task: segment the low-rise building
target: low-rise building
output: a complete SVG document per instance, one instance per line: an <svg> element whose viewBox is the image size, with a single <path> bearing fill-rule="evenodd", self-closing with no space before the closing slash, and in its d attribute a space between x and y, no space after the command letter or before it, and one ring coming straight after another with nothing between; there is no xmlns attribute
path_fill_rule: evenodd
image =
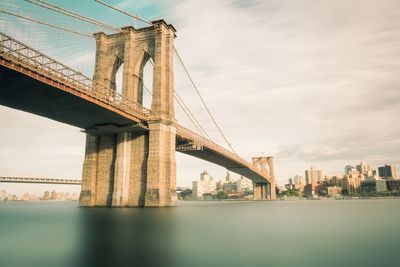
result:
<svg viewBox="0 0 400 267"><path fill-rule="evenodd" d="M400 180L386 180L386 183L388 191L395 192L400 192Z"/></svg>
<svg viewBox="0 0 400 267"><path fill-rule="evenodd" d="M331 197L335 197L339 195L341 195L342 191L342 188L337 186L330 186L326 188L327 192L327 195Z"/></svg>
<svg viewBox="0 0 400 267"><path fill-rule="evenodd" d="M318 186L319 185L315 183L313 184L306 184L304 188L304 193L306 198L313 198L316 194L316 190Z"/></svg>
<svg viewBox="0 0 400 267"><path fill-rule="evenodd" d="M331 186L341 187L342 179L343 179L343 175L339 176L341 175L334 175L333 177L332 175L328 181L328 186L333 187Z"/></svg>
<svg viewBox="0 0 400 267"><path fill-rule="evenodd" d="M370 180L366 180L361 182L361 193L380 192L385 192L387 191L387 187L386 182L385 180L374 180L376 181Z"/></svg>
<svg viewBox="0 0 400 267"><path fill-rule="evenodd" d="M7 191L5 190L1 190L0 195L0 201L3 201L7 199Z"/></svg>
<svg viewBox="0 0 400 267"><path fill-rule="evenodd" d="M238 181L236 181L237 185L237 190L240 192L252 191L253 189L253 182L249 179L248 179L244 177L242 175Z"/></svg>
<svg viewBox="0 0 400 267"><path fill-rule="evenodd" d="M230 182L228 183L224 183L223 186L223 190L228 193L237 192L238 192L238 184L235 182Z"/></svg>

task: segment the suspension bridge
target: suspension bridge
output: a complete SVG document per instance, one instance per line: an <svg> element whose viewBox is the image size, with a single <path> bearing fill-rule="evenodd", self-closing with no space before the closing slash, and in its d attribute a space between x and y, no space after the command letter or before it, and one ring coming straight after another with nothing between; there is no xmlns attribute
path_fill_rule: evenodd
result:
<svg viewBox="0 0 400 267"><path fill-rule="evenodd" d="M118 28L79 14L42 0L25 0L29 3L41 8L113 31L112 33L98 32L91 35L18 13L13 10L2 10L3 15L27 22L93 39L96 44L96 49L93 79L6 33L0 33L0 104L15 109L38 115L82 129L86 135L86 145L80 201L81 206L106 206L119 207L128 206L151 207L172 206L176 205L176 170L175 151L180 152L221 166L252 180L254 184L254 200L276 199L276 188L272 157L254 157L251 163L239 156L228 141L202 97L187 68L174 45L177 29L163 20L147 21L101 1L94 1L114 11L131 17L144 23L143 27L130 26ZM181 64L206 111L230 150L213 141L179 95L174 89L174 57ZM143 107L143 94L148 88L144 83L143 77L144 67L149 61L152 65L153 71L151 108ZM180 106L198 133L182 126L176 119L174 103ZM123 64L122 81L122 92L116 90L116 73Z"/></svg>

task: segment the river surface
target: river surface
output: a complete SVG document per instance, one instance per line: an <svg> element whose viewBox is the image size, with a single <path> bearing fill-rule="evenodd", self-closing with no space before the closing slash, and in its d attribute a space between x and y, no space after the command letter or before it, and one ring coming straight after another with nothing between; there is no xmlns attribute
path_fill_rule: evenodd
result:
<svg viewBox="0 0 400 267"><path fill-rule="evenodd" d="M27 203L17 202L0 202L0 267L37 267L140 266L146 267L159 266L183 267L240 266L252 267L263 266L281 267L290 266L302 267L389 266L400 266L400 199L377 199L375 200L338 200L255 202L180 202L177 208L151 209L96 209L78 208L76 203L50 202Z"/></svg>

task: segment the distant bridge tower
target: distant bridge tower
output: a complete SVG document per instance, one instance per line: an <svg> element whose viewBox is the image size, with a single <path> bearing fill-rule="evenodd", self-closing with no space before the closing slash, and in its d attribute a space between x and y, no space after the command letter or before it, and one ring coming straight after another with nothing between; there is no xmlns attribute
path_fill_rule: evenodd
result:
<svg viewBox="0 0 400 267"><path fill-rule="evenodd" d="M123 27L119 33L108 35L102 32L95 34L96 42L96 58L94 80L100 91L102 86L116 90L115 77L118 69L124 62L122 88L122 95L127 98L139 104L143 104L143 69L147 61L151 58L154 62L153 73L153 94L150 119L147 123L149 131L142 131L128 130L118 133L101 133L87 132L85 157L83 166L82 187L80 198L80 205L85 206L139 207L143 206L156 207L176 205L176 170L175 149L176 135L174 106L173 53L173 45L176 31L173 26L161 20L152 22L151 26L139 29L132 27Z"/></svg>
<svg viewBox="0 0 400 267"><path fill-rule="evenodd" d="M274 172L273 161L273 157L253 157L252 159L253 165L257 167L264 175L268 177L270 182L272 183L254 183L253 187L254 193L254 200L276 200L276 186Z"/></svg>

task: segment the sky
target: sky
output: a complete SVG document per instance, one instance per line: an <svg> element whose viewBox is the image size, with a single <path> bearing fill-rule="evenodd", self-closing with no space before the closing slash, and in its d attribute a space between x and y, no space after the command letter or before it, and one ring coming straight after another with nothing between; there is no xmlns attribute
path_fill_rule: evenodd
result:
<svg viewBox="0 0 400 267"><path fill-rule="evenodd" d="M252 156L274 156L277 182L282 185L293 175L304 175L304 171L312 165L329 175L342 174L345 165L354 165L362 161L370 163L375 168L384 164L400 165L400 144L398 115L400 111L400 2L396 0L377 1L369 0L240 0L186 1L133 1L105 1L150 21L163 18L177 29L175 44L211 111L238 154L250 161ZM81 178L85 136L79 129L30 114L0 106L0 175L21 176L50 176L64 178ZM92 75L94 59L94 41L32 24L28 24L2 14L0 20L1 30L14 35L88 75ZM177 65L175 69L175 88L217 143L222 145L223 141L202 107L181 67ZM189 186L205 168L217 181L225 176L226 170L221 167L177 153L177 185ZM108 9L92 1L69 1L48 1L119 27L134 24L129 18ZM101 30L88 25L77 24L70 19L35 8L27 2L4 0L1 8L15 11L61 25L74 27L89 34ZM30 185L0 185L10 191L34 190ZM190 125L176 106L178 121L184 125ZM151 74L146 74L145 80L150 81Z"/></svg>

